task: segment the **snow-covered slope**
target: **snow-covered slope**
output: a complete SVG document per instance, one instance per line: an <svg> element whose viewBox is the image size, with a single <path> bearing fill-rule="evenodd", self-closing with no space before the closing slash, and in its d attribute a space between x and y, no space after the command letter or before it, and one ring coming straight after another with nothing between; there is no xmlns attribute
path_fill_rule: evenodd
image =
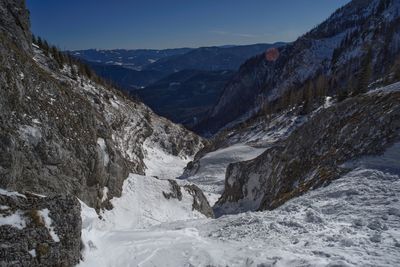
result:
<svg viewBox="0 0 400 267"><path fill-rule="evenodd" d="M399 206L400 194L400 179L398 175L371 168L374 162L379 162L383 158L375 157L352 165L355 169L327 186L307 193L286 203L273 211L253 212L225 216L212 220L200 219L159 224L145 229L127 229L123 231L113 230L92 236L94 242L86 248L85 259L80 266L396 266L400 264L400 210ZM398 154L389 151L384 157L394 163L393 167L399 170ZM87 229L87 212L83 211L85 229Z"/></svg>

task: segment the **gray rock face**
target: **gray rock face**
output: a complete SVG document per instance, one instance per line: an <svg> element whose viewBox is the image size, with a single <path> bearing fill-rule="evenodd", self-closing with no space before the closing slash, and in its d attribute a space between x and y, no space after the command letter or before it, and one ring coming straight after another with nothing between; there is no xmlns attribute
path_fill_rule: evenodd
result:
<svg viewBox="0 0 400 267"><path fill-rule="evenodd" d="M349 99L341 103L319 111L315 114L304 124L297 129L285 140L275 145L254 160L232 164L227 169L225 184L225 192L215 206L216 215L227 213L235 213L250 210L260 210L273 209L281 205L291 198L298 196L311 189L327 184L344 172L349 170L341 167L341 164L364 155L378 155L395 142L400 139L400 91L372 93ZM400 84L394 84L393 88L399 88Z"/></svg>
<svg viewBox="0 0 400 267"><path fill-rule="evenodd" d="M32 36L30 31L29 12L26 8L25 4L25 0L2 0L0 3L0 31L5 34L15 42L13 43L23 50L27 52L31 52L31 44Z"/></svg>
<svg viewBox="0 0 400 267"><path fill-rule="evenodd" d="M195 185L187 185L183 187L193 196L193 210L196 210L210 218L214 218L214 214L213 210L209 204L208 200L207 199L204 195L201 189Z"/></svg>
<svg viewBox="0 0 400 267"><path fill-rule="evenodd" d="M75 197L69 196L42 197L26 193L25 195L10 193L8 195L1 191L0 198L1 207L0 212L0 221L13 218L14 223L10 225L0 225L0 266L72 266L78 263L80 259L81 241L81 230L80 203Z"/></svg>
<svg viewBox="0 0 400 267"><path fill-rule="evenodd" d="M145 153L144 143L158 147L166 153L182 157L193 156L202 146L202 139L181 127L155 115L152 111L141 103L132 101L113 88L107 88L83 77L73 78L68 69L60 70L56 68L53 60L47 57L39 49L30 47L29 21L23 1L2 1L0 5L2 14L0 32L0 187L20 191L27 190L49 196L64 193L75 195L93 208L112 208L108 200L115 196L120 196L123 182L130 173L144 174L146 169L144 161ZM108 196L102 196L106 190Z"/></svg>
<svg viewBox="0 0 400 267"><path fill-rule="evenodd" d="M192 210L196 210L204 215L209 218L214 218L214 213L207 199L200 188L193 184L180 187L176 181L174 180L169 180L170 186L170 192L163 192L163 196L167 199L174 198L179 200L180 202L182 199L182 191L180 190L186 190L193 198Z"/></svg>

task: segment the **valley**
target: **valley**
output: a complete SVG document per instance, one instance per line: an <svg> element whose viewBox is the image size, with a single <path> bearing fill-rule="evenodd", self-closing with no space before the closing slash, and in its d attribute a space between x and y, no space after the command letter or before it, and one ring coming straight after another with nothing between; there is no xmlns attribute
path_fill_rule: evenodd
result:
<svg viewBox="0 0 400 267"><path fill-rule="evenodd" d="M396 0L355 0L347 2L324 21L293 41L267 44L233 45L169 49L83 49L63 51L42 38L32 35L29 11L24 0L2 0L0 4L0 266L77 266L81 267L122 266L238 266L260 267L265 266L344 266L400 266L400 2ZM252 39L257 35L211 30L208 34Z"/></svg>

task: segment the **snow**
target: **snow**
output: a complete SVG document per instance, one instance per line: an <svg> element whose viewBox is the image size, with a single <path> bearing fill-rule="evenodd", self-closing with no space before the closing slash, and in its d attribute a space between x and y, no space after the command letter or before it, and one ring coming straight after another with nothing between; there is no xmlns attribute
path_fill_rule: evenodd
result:
<svg viewBox="0 0 400 267"><path fill-rule="evenodd" d="M20 229L20 230L26 227L26 222L24 218L23 213L20 211L18 210L11 214L5 215L4 214L0 215L0 226L5 225L9 225L16 228Z"/></svg>
<svg viewBox="0 0 400 267"><path fill-rule="evenodd" d="M28 143L35 146L39 143L42 137L41 130L40 128L28 125L23 125L19 127L19 133L22 139L26 141Z"/></svg>
<svg viewBox="0 0 400 267"><path fill-rule="evenodd" d="M98 138L97 140L97 144L98 144L101 150L102 160L103 158L103 164L105 167L108 166L109 160L109 156L107 152L107 146L104 139L102 138Z"/></svg>
<svg viewBox="0 0 400 267"><path fill-rule="evenodd" d="M47 208L45 209L37 211L42 218L44 222L46 227L48 230L50 235L55 242L60 242L60 238L59 237L56 233L54 228L52 225L52 220L49 216L50 212Z"/></svg>
<svg viewBox="0 0 400 267"><path fill-rule="evenodd" d="M400 190L400 177L377 170L359 168L332 182L329 186L312 191L298 198L293 199L274 211L252 212L226 216L213 220L202 219L165 223L142 229L135 228L92 234L93 241L84 254L85 259L79 266L255 266L396 266L400 264L399 244L400 236L400 212L399 208ZM89 236L85 232L84 239Z"/></svg>
<svg viewBox="0 0 400 267"><path fill-rule="evenodd" d="M326 95L324 104L323 106L325 109L328 108L334 104L333 99L331 96L327 96Z"/></svg>
<svg viewBox="0 0 400 267"><path fill-rule="evenodd" d="M0 195L2 195L14 197L19 197L26 198L26 196L17 192L10 191L0 188Z"/></svg>
<svg viewBox="0 0 400 267"><path fill-rule="evenodd" d="M130 174L128 178L124 181L123 188L123 192L121 198L114 198L110 201L114 207L112 210L104 211L101 215L104 220L98 223L104 227L115 230L146 228L146 227L164 222L183 220L198 218L204 218L204 215L192 210L193 197L183 189L181 191L183 196L181 201L175 198L165 199L163 192L168 193L172 190L169 180L163 180L152 177L143 176L134 174Z"/></svg>
<svg viewBox="0 0 400 267"><path fill-rule="evenodd" d="M109 187L104 187L102 193L102 197L101 202L105 202L103 201L107 200L108 196L109 189L107 188Z"/></svg>
<svg viewBox="0 0 400 267"><path fill-rule="evenodd" d="M33 257L36 257L37 253L36 255L36 251L37 250L33 249L29 251L28 250L29 254Z"/></svg>
<svg viewBox="0 0 400 267"><path fill-rule="evenodd" d="M154 142L148 139L143 143L143 148L145 155L143 162L144 162L146 166L146 170L145 172L147 176L153 176L157 177L161 179L172 179L177 177L181 175L182 171L190 160L190 158L184 158L167 153L166 151L162 149Z"/></svg>
<svg viewBox="0 0 400 267"><path fill-rule="evenodd" d="M400 82L398 82L387 86L378 88L370 91L369 90L368 94L385 94L395 92L399 92L400 90Z"/></svg>
<svg viewBox="0 0 400 267"><path fill-rule="evenodd" d="M134 239L129 240L129 232L133 229L139 232L158 224L168 222L173 222L205 218L205 216L192 208L193 198L185 189L181 189L182 197L182 201L175 198L166 199L163 192L167 193L171 192L171 186L169 181L134 174L130 174L124 182L122 196L111 200L111 204L115 207L111 210L106 210L101 213L101 219L99 219L94 209L90 208L81 201L82 209L82 239L85 245L84 257L85 259L81 266L115 266L113 262L118 260L117 255L113 255L112 248L116 242L120 245L128 248L127 244L134 242ZM137 266L128 264L129 265L115 265L118 266Z"/></svg>

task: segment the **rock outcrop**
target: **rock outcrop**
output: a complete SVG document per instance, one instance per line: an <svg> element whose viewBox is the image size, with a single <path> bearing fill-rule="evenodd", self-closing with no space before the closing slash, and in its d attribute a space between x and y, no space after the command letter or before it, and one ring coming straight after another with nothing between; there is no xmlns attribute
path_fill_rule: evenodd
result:
<svg viewBox="0 0 400 267"><path fill-rule="evenodd" d="M298 196L311 189L325 185L348 170L342 164L366 155L376 155L382 153L395 142L400 140L400 82L377 91L349 99L325 109L320 109L305 123L297 129L293 131L287 139L277 143L254 160L232 164L227 169L225 184L225 191L215 206L216 214L235 213L252 210L262 210L273 209L281 205L291 198Z"/></svg>
<svg viewBox="0 0 400 267"><path fill-rule="evenodd" d="M74 196L65 196L43 197L29 193L23 194L1 190L0 195L0 266L73 266L79 262L81 255L81 230L80 203Z"/></svg>
<svg viewBox="0 0 400 267"><path fill-rule="evenodd" d="M5 35L9 38L13 40L13 43L21 49L29 53L32 51L31 43L32 35L30 31L29 12L26 8L25 0L2 0L0 4L0 32Z"/></svg>

